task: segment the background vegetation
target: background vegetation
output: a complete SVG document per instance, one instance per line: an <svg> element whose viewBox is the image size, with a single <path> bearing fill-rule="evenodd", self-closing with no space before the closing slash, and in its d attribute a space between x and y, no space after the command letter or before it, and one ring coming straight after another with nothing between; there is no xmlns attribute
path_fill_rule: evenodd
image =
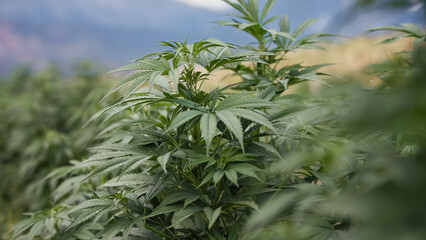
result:
<svg viewBox="0 0 426 240"><path fill-rule="evenodd" d="M322 33L303 35L304 29L314 22L309 20L299 26L292 26L286 16L268 18L267 14L274 4L272 0L259 7L256 0L227 2L238 12L228 21L218 21L220 25L234 27L253 36L253 44L238 46L215 39L193 42L163 42L165 50L138 59L135 63L117 70L133 71L110 90L91 66L83 65L76 69L76 77L65 81L53 67L33 76L23 69L18 70L2 83L0 101L5 108L1 115L1 201L4 211L2 222L15 223L21 211L33 211L27 218L15 225L8 236L14 239L160 239L424 239L426 222L424 160L426 105L424 76L426 63L425 32L414 25L390 26L370 31L389 30L397 33L382 42L389 43L404 37L410 46L384 62L373 64L344 76L337 77L331 66L308 59L303 51L294 57L291 53L298 49L324 49L338 36ZM221 68L238 79L215 88L209 83ZM305 83L311 81L321 83L323 87L307 89ZM268 29L267 24L275 21L278 29Z"/></svg>
<svg viewBox="0 0 426 240"><path fill-rule="evenodd" d="M88 154L87 148L97 143L96 136L100 131L95 124L83 129L82 125L102 106L97 102L110 85L99 74L100 69L90 62L83 62L76 65L72 77L64 77L55 66L51 66L38 73L32 73L25 67L16 68L5 80L0 81L0 101L2 106L0 128L1 133L0 146L0 174L1 178L0 189L0 205L2 210L0 214L0 231L5 239L7 230L21 218L24 211L34 211L51 206L50 195L58 184L58 180L49 176L60 167L69 164L70 160L83 158Z"/></svg>

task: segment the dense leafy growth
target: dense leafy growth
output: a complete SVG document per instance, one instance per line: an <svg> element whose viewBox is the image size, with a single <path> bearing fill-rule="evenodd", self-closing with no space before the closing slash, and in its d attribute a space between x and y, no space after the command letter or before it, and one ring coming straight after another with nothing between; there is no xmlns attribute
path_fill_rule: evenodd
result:
<svg viewBox="0 0 426 240"><path fill-rule="evenodd" d="M83 130L81 126L101 107L97 102L109 86L97 74L98 70L90 63L84 62L77 65L74 72L74 77L64 80L55 67L49 67L37 74L31 74L27 68L18 68L10 74L9 78L0 82L0 102L2 106L0 113L0 173L0 206L2 210L0 214L0 232L6 233L7 224L16 223L23 211L33 211L49 206L50 195L60 183L59 178L64 169L58 167L68 165L71 159L80 159L88 155L87 148L96 144L96 136L100 131L95 123Z"/></svg>
<svg viewBox="0 0 426 240"><path fill-rule="evenodd" d="M415 37L414 50L401 56L403 64L386 63L371 66L369 71L385 81L375 89L367 89L355 83L339 84L316 96L304 97L285 93L290 86L305 81L324 81L324 77L333 77L317 71L325 65L309 66L284 64L287 52L300 48L322 49L332 35L322 33L303 35L304 29L315 21L309 20L291 31L287 16L279 19L279 31L266 27L279 18L267 16L275 1L269 0L260 9L256 0L225 1L239 12L232 15L232 21L219 21L221 25L231 26L250 34L257 42L247 46L239 46L212 39L193 42L163 42L165 51L147 55L115 71L132 71L107 93L103 101L117 97L88 121L88 127L100 120L98 132L100 143L89 149L94 153L48 174L60 183L52 195L55 204L53 208L33 213L11 230L12 239L291 239L421 239L425 236L424 177L425 128L422 120L426 118L425 84L421 77L425 74L425 32L412 24L373 30L392 30L402 33L384 43L403 37ZM210 75L220 69L229 69L242 78L241 82L209 91L204 90L203 85Z"/></svg>

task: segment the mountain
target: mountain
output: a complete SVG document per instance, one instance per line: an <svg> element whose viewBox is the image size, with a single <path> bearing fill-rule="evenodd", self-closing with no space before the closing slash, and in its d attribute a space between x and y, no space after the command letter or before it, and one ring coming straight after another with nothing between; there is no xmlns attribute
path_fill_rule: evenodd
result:
<svg viewBox="0 0 426 240"><path fill-rule="evenodd" d="M215 37L225 41L243 44L251 40L246 39L244 33L228 28L215 28L215 24L209 22L222 19L229 19L225 15L233 10L211 0L93 0L78 0L68 1L46 0L31 1L21 0L0 2L0 75L4 75L17 65L27 65L34 69L40 68L51 62L57 64L63 68L69 67L71 63L84 59L88 59L96 61L108 68L115 68L157 49L157 41L164 40L178 40L183 41L188 38L190 42L205 38ZM405 14L397 15L386 13L365 14L355 19L349 28L329 28L348 7L351 1L347 0L282 0L277 3L271 14L276 15L288 14L292 24L299 24L309 18L318 17L318 21L309 31L318 31L325 30L333 32L340 32L353 35L368 28L386 24L398 23L404 19L409 19L410 15Z"/></svg>

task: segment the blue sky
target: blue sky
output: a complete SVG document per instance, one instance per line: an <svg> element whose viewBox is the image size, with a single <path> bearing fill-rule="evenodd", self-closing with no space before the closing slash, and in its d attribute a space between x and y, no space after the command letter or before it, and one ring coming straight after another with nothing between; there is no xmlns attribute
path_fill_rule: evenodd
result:
<svg viewBox="0 0 426 240"><path fill-rule="evenodd" d="M229 19L224 15L234 11L219 0L74 0L70 1L60 0L1 0L0 5L0 75L4 75L14 66L24 64L36 69L41 68L50 62L54 62L65 68L74 62L84 59L94 60L109 68L115 68L157 49L157 41L164 40L185 40L194 41L205 38L213 37L230 42L244 44L252 41L242 32L237 32L233 29L224 27L216 28L212 21ZM396 24L412 20L415 9L405 12L369 12L361 14L347 22L343 28L337 23L342 22L345 13L353 0L277 0L275 8L271 11L271 15L277 15L288 14L293 27L310 18L319 18L318 22L308 30L308 32L323 31L341 33L348 35L356 35L369 28L389 24Z"/></svg>

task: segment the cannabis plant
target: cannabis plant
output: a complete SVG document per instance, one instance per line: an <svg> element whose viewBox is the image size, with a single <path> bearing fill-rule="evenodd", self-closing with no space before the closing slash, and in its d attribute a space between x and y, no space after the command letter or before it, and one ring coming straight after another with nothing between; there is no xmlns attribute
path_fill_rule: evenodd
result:
<svg viewBox="0 0 426 240"><path fill-rule="evenodd" d="M310 130L309 138L320 142L308 151L292 151L285 159L273 163L268 173L286 181L283 182L284 190L263 204L259 212L250 217L245 228L247 239L423 239L426 235L423 225L426 223L424 202L425 196L422 192L425 183L424 174L425 128L423 123L426 115L425 96L418 91L424 91L425 47L424 32L418 27L412 24L405 24L401 26L389 26L371 30L394 30L403 34L389 37L383 43L391 42L401 37L415 37L413 51L397 54L397 59L368 67L369 72L383 79L383 84L374 89L369 89L355 84L336 86L332 92L326 90L322 98L314 101L321 114L315 114L309 118L303 118L305 127Z"/></svg>
<svg viewBox="0 0 426 240"><path fill-rule="evenodd" d="M316 22L316 19L309 19L291 31L289 19L287 15L283 15L279 21L279 30L268 28L269 24L277 20L278 16L268 17L268 13L274 5L275 1L267 1L261 11L259 11L257 1L250 1L238 0L236 4L232 1L224 0L238 12L238 14L228 14L232 17L232 21L215 21L222 26L231 26L248 34L254 38L255 42L242 47L250 51L275 53L261 56L259 57L264 63L254 63L250 65L246 63L241 63L228 68L243 80L235 86L234 89L247 90L252 91L256 89L261 90L266 89L271 92L272 96L279 96L292 85L306 81L316 81L324 83L322 76L329 74L316 71L329 64L325 64L312 66L304 66L300 64L294 64L288 65L284 60L287 53L299 49L313 49L324 50L324 44L331 41L326 37L335 37L339 35L324 33L315 33L303 35L305 29Z"/></svg>
<svg viewBox="0 0 426 240"><path fill-rule="evenodd" d="M58 183L57 179L48 177L51 171L57 171L71 160L75 158L79 159L87 154L87 148L96 142L97 126L93 124L85 129L80 128L82 124L101 107L96 103L99 99L99 93L103 94L108 85L102 82L98 74L92 74L94 68L87 64L82 63L70 79L64 80L58 69L52 66L36 73L31 73L28 69L20 68L12 72L8 78L2 81L0 101L2 106L0 128L1 135L0 146L0 205L2 209L0 216L0 231L4 237L8 229L20 219L23 211L33 211L49 206L49 196L54 190Z"/></svg>
<svg viewBox="0 0 426 240"><path fill-rule="evenodd" d="M257 205L281 191L282 181L265 173L273 162L282 158L282 150L273 148L276 142L283 143L287 138L289 146L304 138L297 130L286 131L286 119L291 118L290 114L309 108L299 97L291 95L280 96L290 85L307 80L320 80L320 73L313 72L321 66L308 67L293 65L282 68L276 66L286 52L302 47L320 47L318 37L329 36L325 34L310 35L299 38L303 31L312 21L307 21L290 34L287 17L282 18L280 31L264 27L276 17L265 19L275 1L268 0L259 14L257 1L240 1L236 3L225 1L244 15L245 23L235 21L231 24L251 34L259 42L257 47L242 47L215 39L202 40L192 43L175 41L162 43L166 50L145 56L115 71L133 71L106 94L105 99L115 92L125 89L115 103L98 112L91 120L102 118L103 131L98 135L105 139L104 143L91 149L95 154L80 162L73 161L73 166L59 173L59 178L64 179L53 195L56 206L49 210L37 212L14 227L12 238L33 239L92 239L96 238L111 239L118 236L124 239L238 239L242 237L242 227L252 213L259 210ZM237 74L243 76L242 83L215 89L209 92L203 91L203 85L212 73L221 69L231 69ZM129 111L131 116L114 122L110 118L123 111ZM232 94L227 90L232 88L244 91Z"/></svg>

